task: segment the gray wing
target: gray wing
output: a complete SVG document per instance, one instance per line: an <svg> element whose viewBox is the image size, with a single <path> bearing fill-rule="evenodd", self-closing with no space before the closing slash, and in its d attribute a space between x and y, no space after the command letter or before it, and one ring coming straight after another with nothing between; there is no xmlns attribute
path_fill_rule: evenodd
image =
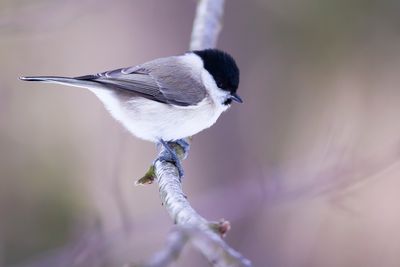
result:
<svg viewBox="0 0 400 267"><path fill-rule="evenodd" d="M127 90L146 98L163 103L184 106L195 105L204 99L206 95L206 90L201 81L201 74L200 70L196 70L186 63L179 56L157 59L138 66L114 70L92 75L77 77L74 79L83 80L88 80L100 83L113 88L118 89Z"/></svg>

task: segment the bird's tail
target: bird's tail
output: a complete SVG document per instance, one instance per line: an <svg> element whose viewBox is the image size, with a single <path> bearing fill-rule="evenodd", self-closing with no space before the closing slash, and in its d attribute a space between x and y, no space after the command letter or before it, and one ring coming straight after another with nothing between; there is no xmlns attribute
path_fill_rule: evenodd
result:
<svg viewBox="0 0 400 267"><path fill-rule="evenodd" d="M49 83L54 83L71 86L83 88L96 88L105 87L100 84L94 81L72 78L65 77L51 76L29 76L25 77L20 77L21 80L26 81L33 81Z"/></svg>

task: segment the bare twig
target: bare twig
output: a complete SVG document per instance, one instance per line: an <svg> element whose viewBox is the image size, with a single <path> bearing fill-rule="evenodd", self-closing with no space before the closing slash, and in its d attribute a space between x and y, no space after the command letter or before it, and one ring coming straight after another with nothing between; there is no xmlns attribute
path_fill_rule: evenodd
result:
<svg viewBox="0 0 400 267"><path fill-rule="evenodd" d="M220 267L250 267L251 265L250 261L245 258L239 253L230 247L223 241L219 235L209 229L207 230L197 228L199 227L180 225L173 230L168 237L167 243L164 248L154 255L148 264L141 265L134 265L129 267L164 267L168 265L178 258L185 244L189 242L206 257L213 266Z"/></svg>
<svg viewBox="0 0 400 267"><path fill-rule="evenodd" d="M229 223L223 221L220 223L213 223L209 222L197 213L191 206L183 192L177 169L173 164L159 161L155 165L156 173L156 180L159 186L160 194L163 204L169 214L174 220L181 230L185 232L188 239L214 266L251 266L250 261L241 256L238 252L231 248L223 241L221 237L229 228ZM160 153L167 153L163 149ZM147 265L152 267L157 265ZM171 254L172 258L175 254Z"/></svg>
<svg viewBox="0 0 400 267"><path fill-rule="evenodd" d="M177 259L188 240L187 235L182 230L177 228L170 233L168 237L166 246L161 250L153 256L149 263L142 266L144 267L163 267L167 266L175 260ZM141 265L137 265L129 266L126 267L142 267Z"/></svg>
<svg viewBox="0 0 400 267"><path fill-rule="evenodd" d="M177 169L173 164L156 160L154 172L150 175L147 174L145 177L153 176L159 187L160 196L163 204L169 214L177 225L176 230L172 232L164 249L155 255L149 263L144 266L150 267L164 267L178 257L187 240L200 252L206 257L213 266L224 267L252 266L250 262L239 253L227 245L221 237L229 230L230 226L229 222L225 221L218 223L209 222L195 211L191 206L183 192L180 178ZM215 47L221 27L221 21L223 12L224 0L201 0L198 5L194 22L190 46L191 50L203 49ZM178 150L180 159L184 159L187 155ZM169 153L161 146L160 157L165 153Z"/></svg>
<svg viewBox="0 0 400 267"><path fill-rule="evenodd" d="M218 36L222 27L222 19L224 7L224 0L201 0L198 4L194 21L190 45L190 50L198 50L215 47L217 42Z"/></svg>

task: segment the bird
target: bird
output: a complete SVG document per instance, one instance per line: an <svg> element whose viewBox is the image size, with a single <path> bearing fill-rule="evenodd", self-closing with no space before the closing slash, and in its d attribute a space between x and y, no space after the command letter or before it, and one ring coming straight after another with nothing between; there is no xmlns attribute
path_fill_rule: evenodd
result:
<svg viewBox="0 0 400 267"><path fill-rule="evenodd" d="M157 159L174 163L178 169L181 178L183 174L183 169L175 152L170 146L171 142L177 142L185 150L190 146L184 139L212 126L224 111L230 107L233 101L243 103L242 99L237 93L240 75L239 69L233 57L228 53L218 49L205 49L203 50L192 50L180 55L159 58L134 66L116 69L95 74L75 77L45 76L21 76L20 80L59 84L76 87L86 88L97 96L114 119L118 121L132 134L141 139L161 144L167 151L169 155Z"/></svg>

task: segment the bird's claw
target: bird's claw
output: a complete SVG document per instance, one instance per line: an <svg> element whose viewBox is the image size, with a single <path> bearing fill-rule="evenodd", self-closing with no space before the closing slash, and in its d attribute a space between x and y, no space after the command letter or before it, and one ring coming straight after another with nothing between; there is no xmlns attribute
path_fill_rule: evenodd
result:
<svg viewBox="0 0 400 267"><path fill-rule="evenodd" d="M165 150L165 152L156 159L154 163L158 161L165 162L169 162L175 165L178 170L179 176L181 179L184 175L184 171L181 162L174 149L171 148L168 143L163 140L160 140L160 143L164 146ZM186 141L182 140L181 139L182 143L175 142L181 146L185 153L185 155L188 150L189 145Z"/></svg>
<svg viewBox="0 0 400 267"><path fill-rule="evenodd" d="M179 159L174 157L173 155L172 158L170 154L168 151L168 155L162 155L157 158L156 161L167 162L174 164L178 170L179 176L181 179L184 175L184 173L183 168Z"/></svg>
<svg viewBox="0 0 400 267"><path fill-rule="evenodd" d="M190 144L184 139L178 139L180 140L176 140L175 143L178 144L183 150L185 158L188 153L190 149Z"/></svg>

